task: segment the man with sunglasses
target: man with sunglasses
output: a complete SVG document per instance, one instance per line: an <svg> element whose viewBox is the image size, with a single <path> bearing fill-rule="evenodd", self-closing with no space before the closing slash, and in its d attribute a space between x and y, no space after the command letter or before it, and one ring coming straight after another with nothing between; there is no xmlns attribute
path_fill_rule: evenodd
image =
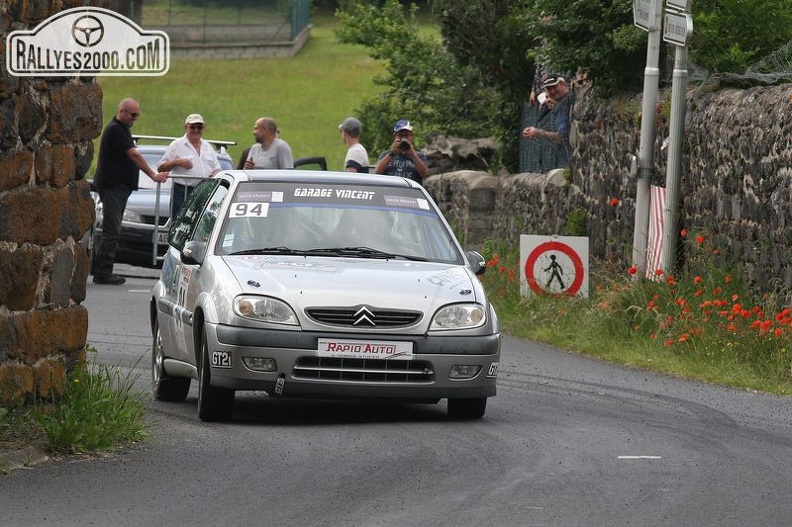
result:
<svg viewBox="0 0 792 527"><path fill-rule="evenodd" d="M170 172L173 183L171 191L170 210L171 218L174 218L182 206L187 197L203 178L213 177L221 168L216 152L211 144L203 139L204 119L200 114L195 113L187 116L184 123L185 135L172 141L166 149L158 165L158 170ZM190 176L189 178L177 176Z"/></svg>
<svg viewBox="0 0 792 527"><path fill-rule="evenodd" d="M113 266L121 232L123 216L129 196L138 186L139 170L156 182L165 182L168 176L167 172L154 172L136 147L130 130L140 115L140 104L133 99L127 98L120 102L116 115L103 131L100 142L97 168L93 182L102 203L102 230L93 266L93 282L97 284L122 285L126 279L113 273Z"/></svg>

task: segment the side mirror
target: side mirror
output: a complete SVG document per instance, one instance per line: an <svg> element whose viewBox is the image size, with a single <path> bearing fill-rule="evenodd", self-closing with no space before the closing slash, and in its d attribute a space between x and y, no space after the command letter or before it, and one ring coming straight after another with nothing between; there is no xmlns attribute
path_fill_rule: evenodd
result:
<svg viewBox="0 0 792 527"><path fill-rule="evenodd" d="M481 254L475 251L466 251L466 257L469 263L469 267L475 275L483 275L486 270L486 261Z"/></svg>
<svg viewBox="0 0 792 527"><path fill-rule="evenodd" d="M189 241L182 250L180 254L180 259L182 263L189 265L201 265L203 262L206 255L207 245L205 242L195 241Z"/></svg>

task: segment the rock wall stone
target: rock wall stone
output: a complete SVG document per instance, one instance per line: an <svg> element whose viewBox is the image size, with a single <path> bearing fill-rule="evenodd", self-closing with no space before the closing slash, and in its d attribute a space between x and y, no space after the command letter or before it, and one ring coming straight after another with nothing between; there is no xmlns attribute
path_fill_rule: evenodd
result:
<svg viewBox="0 0 792 527"><path fill-rule="evenodd" d="M0 405L15 405L23 403L35 395L46 397L62 391L65 375L70 370L84 365L88 318L86 309L80 304L85 298L89 264L85 248L77 242L93 223L94 207L87 182L83 180L93 155L92 141L102 130L102 91L93 78L50 78L16 77L9 75L3 63L0 73ZM0 0L0 39L3 43L11 31L31 28L61 10L84 5L103 6L107 2L22 0Z"/></svg>
<svg viewBox="0 0 792 527"><path fill-rule="evenodd" d="M761 291L792 291L792 209L792 84L711 90L695 86L688 91L679 202L679 228L705 235L717 250L715 264L742 265L747 281ZM631 156L638 154L640 142L641 97L595 100L583 94L576 99L571 137L573 152L570 171L554 171L549 174L524 174L493 176L486 172L455 171L431 176L425 184L466 245L475 245L493 237L516 243L520 234L563 235L588 235L591 256L627 266L631 263L635 210L636 180L631 173ZM668 136L669 92L660 92L657 106L654 185L665 186L667 155L664 143ZM478 192L483 186L489 190L485 196Z"/></svg>

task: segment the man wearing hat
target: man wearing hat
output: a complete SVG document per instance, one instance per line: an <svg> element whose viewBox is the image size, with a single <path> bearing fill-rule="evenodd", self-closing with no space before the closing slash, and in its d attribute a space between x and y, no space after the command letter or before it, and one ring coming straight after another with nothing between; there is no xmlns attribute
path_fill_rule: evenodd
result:
<svg viewBox="0 0 792 527"><path fill-rule="evenodd" d="M413 127L407 119L400 119L393 128L394 138L391 149L380 154L375 170L376 174L384 174L404 177L420 183L428 176L428 159L424 153L415 149L413 142Z"/></svg>
<svg viewBox="0 0 792 527"><path fill-rule="evenodd" d="M563 147L563 158L560 162L563 166L567 166L570 149L569 141L571 114L572 97L569 96L570 90L566 80L558 74L551 74L546 77L543 84L548 101L553 100L553 111L555 115L555 131L544 130L533 126L523 129L523 136L528 139L545 139Z"/></svg>
<svg viewBox="0 0 792 527"><path fill-rule="evenodd" d="M158 171L169 171L174 176L171 192L170 211L171 217L175 217L187 197L203 178L211 177L222 168L212 145L202 138L204 127L204 118L199 114L189 114L184 121L185 135L175 140L170 143L158 165ZM190 176L189 178L178 176Z"/></svg>
<svg viewBox="0 0 792 527"><path fill-rule="evenodd" d="M344 170L352 172L369 173L368 165L369 163L367 150L359 141L362 127L360 121L353 117L348 117L338 127L341 132L342 139L348 148L344 163Z"/></svg>

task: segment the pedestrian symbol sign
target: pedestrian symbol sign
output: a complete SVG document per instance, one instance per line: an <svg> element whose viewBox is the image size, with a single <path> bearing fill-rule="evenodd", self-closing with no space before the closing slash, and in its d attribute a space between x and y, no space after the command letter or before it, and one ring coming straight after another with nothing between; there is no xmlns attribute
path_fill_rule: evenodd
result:
<svg viewBox="0 0 792 527"><path fill-rule="evenodd" d="M533 294L549 294L588 297L588 237L569 237L521 235L520 240L521 282L521 293L526 296Z"/></svg>

